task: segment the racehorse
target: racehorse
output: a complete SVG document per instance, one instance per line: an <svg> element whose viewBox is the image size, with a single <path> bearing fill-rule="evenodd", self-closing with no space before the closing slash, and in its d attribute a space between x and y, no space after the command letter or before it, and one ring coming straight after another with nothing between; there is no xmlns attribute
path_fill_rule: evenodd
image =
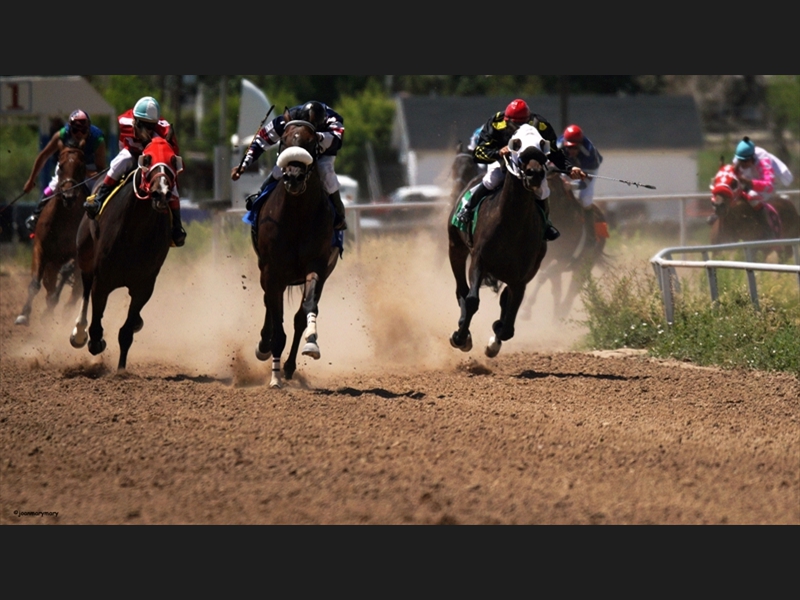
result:
<svg viewBox="0 0 800 600"><path fill-rule="evenodd" d="M764 206L761 210L767 211L767 224L758 218L755 210L747 200L746 193L736 173L735 165L728 164L721 166L711 185L711 201L717 218L712 225L710 236L711 244L735 243L741 241L752 241L800 237L800 215L792 202L788 198L776 197L764 202ZM791 247L784 247L778 253L784 261L791 257Z"/></svg>
<svg viewBox="0 0 800 600"><path fill-rule="evenodd" d="M500 297L500 318L492 324L493 333L484 352L489 357L497 356L502 343L514 337L514 324L528 283L534 278L547 252L547 244L545 240L545 215L536 200L545 194L546 178L546 155L549 145L532 126L522 125L509 142L510 154L503 159L506 173L502 187L485 198L475 210L475 221L472 227L463 232L455 218L462 201L455 202L448 219L449 259L456 282L456 295L460 311L458 329L451 335L450 342L453 347L468 353L472 347L470 324L479 307L479 289L483 286L491 287L497 293L504 284Z"/></svg>
<svg viewBox="0 0 800 600"><path fill-rule="evenodd" d="M86 166L83 148L85 140L76 145L61 144L58 159L58 181L55 192L42 211L34 231L31 273L32 277L28 287L27 299L14 324L27 326L35 297L43 284L46 291L47 312L51 313L57 304L64 286L69 280L73 280L72 292L68 305L74 305L80 297L81 287L79 278L73 275L76 252L76 233L84 211L82 206L87 194L86 181Z"/></svg>
<svg viewBox="0 0 800 600"><path fill-rule="evenodd" d="M271 388L281 388L281 356L287 340L283 325L284 311L284 293L292 286L303 286L302 300L294 318L294 333L289 355L283 366L284 377L290 381L296 369L296 358L301 338L305 341L302 354L317 359L321 357L316 324L320 298L326 281L333 271L340 255L334 243L334 209L322 183L317 165L318 139L314 126L307 121L291 120L285 114L287 122L280 142L277 165L284 171L280 181L257 210L254 245L256 250L266 312L255 354L262 362L272 357Z"/></svg>
<svg viewBox="0 0 800 600"><path fill-rule="evenodd" d="M127 357L135 333L141 330L144 324L140 312L152 295L157 277L171 246L171 215L168 205L174 184L183 167L182 160L164 138L156 137L146 146L137 166L108 197L94 220L84 215L77 233L77 261L83 284L83 292L81 310L70 338L73 347L82 348L88 342L89 352L94 356L106 350L102 322L109 294L115 289L126 287L131 298L126 320L118 332L119 351L118 372L126 369ZM92 320L87 332L87 316L90 297L92 308Z"/></svg>
<svg viewBox="0 0 800 600"><path fill-rule="evenodd" d="M524 319L529 319L538 293L546 281L551 282L554 305L554 315L556 319L562 319L570 313L573 304L594 266L607 264L608 258L604 251L608 233L606 217L597 205L593 205L596 239L588 242L584 224L584 209L574 193L572 187L562 174L553 169L548 172L547 179L551 193L549 200L551 220L561 233L559 239L551 244L531 293L526 299L520 315ZM571 277L566 293L562 293L562 276L569 273Z"/></svg>

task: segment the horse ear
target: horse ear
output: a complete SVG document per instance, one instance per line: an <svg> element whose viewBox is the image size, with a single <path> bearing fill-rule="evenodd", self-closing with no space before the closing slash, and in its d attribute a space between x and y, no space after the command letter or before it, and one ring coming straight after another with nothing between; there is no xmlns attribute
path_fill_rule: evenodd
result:
<svg viewBox="0 0 800 600"><path fill-rule="evenodd" d="M181 157L177 155L173 155L171 161L174 169L176 173L180 173L184 169L183 162Z"/></svg>
<svg viewBox="0 0 800 600"><path fill-rule="evenodd" d="M283 115L284 121L287 122L291 120L291 119L288 106L287 108L286 106Z"/></svg>

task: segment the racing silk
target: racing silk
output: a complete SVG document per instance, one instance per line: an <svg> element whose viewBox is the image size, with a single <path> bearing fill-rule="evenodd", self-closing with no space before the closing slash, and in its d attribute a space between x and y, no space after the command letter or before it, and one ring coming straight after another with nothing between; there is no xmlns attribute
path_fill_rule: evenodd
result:
<svg viewBox="0 0 800 600"><path fill-rule="evenodd" d="M502 110L489 118L481 130L477 146L474 151L475 162L487 164L498 161L500 157L499 153L500 149L506 146L516 131L504 118L504 112ZM546 158L562 171L568 170L572 165L562 150L556 146L557 136L553 127L541 115L533 114L527 123L536 129L543 138L550 143L550 151Z"/></svg>
<svg viewBox="0 0 800 600"><path fill-rule="evenodd" d="M95 172L99 170L96 161L96 150L100 145L105 143L105 138L101 129L95 125L91 125L83 148L87 171L91 172ZM69 123L59 130L59 138L64 144L68 144L73 139Z"/></svg>
<svg viewBox="0 0 800 600"><path fill-rule="evenodd" d="M118 116L119 134L119 150L128 150L133 156L140 155L144 149L143 143L135 138L133 108ZM169 122L162 118L157 122L155 130L155 134L167 140L170 144L177 155L180 155L178 144L175 135L169 136L171 126Z"/></svg>
<svg viewBox="0 0 800 600"><path fill-rule="evenodd" d="M793 180L793 176L786 165L779 159L761 147L756 146L755 151L755 160L753 165L747 168L742 168L739 160L734 157L734 163L737 167L739 174L751 180L754 191L768 197L775 192L775 183L777 178L784 186L789 186Z"/></svg>
<svg viewBox="0 0 800 600"><path fill-rule="evenodd" d="M247 168L254 161L267 149L279 143L285 128L287 120L281 114L259 129L244 158L243 167ZM326 111L325 125L316 132L322 134L320 145L321 151L319 156L335 156L342 145L344 129L342 116L327 105L323 104ZM288 109L289 120L296 120L304 105L299 105Z"/></svg>
<svg viewBox="0 0 800 600"><path fill-rule="evenodd" d="M583 142L578 145L578 154L575 160L578 167L585 171L594 171L598 170L603 159L602 155L592 143L589 138L584 135ZM563 149L564 136L560 135L557 141L557 147Z"/></svg>

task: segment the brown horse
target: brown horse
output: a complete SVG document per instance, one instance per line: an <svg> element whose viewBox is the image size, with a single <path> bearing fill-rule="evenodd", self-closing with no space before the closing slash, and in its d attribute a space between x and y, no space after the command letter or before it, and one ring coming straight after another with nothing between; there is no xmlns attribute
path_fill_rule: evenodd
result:
<svg viewBox="0 0 800 600"><path fill-rule="evenodd" d="M106 350L102 322L109 294L117 288L126 287L131 298L126 320L119 331L118 338L120 349L118 372L126 369L127 358L134 334L142 329L143 323L140 312L152 295L156 280L171 245L171 215L168 206L172 189L178 174L183 168L182 161L166 140L156 137L145 149L139 160L139 164L108 197L96 218L92 220L84 216L77 233L78 254L77 259L83 282L83 302L70 339L73 348L82 348L88 342L89 352L94 356ZM92 321L87 333L87 316L90 297L92 308Z"/></svg>
<svg viewBox="0 0 800 600"><path fill-rule="evenodd" d="M468 353L472 347L470 324L479 307L479 288L488 285L497 293L504 284L500 297L501 317L492 324L493 333L484 353L491 358L497 355L503 342L512 338L515 332L514 325L528 283L534 278L547 252L547 243L544 238L545 216L537 201L541 196L546 173L545 166L547 159L541 148L542 138L533 127L523 124L508 144L513 154L505 159L506 176L500 190L486 197L475 210L475 223L470 231L462 231L455 217L462 202L455 202L448 219L449 259L456 282L456 296L460 310L458 329L451 335L450 342L453 347Z"/></svg>
<svg viewBox="0 0 800 600"><path fill-rule="evenodd" d="M84 139L77 145L61 145L58 158L58 182L54 193L43 209L34 233L31 271L32 275L25 304L15 322L18 325L28 325L33 301L43 284L46 291L47 312L51 314L59 300L64 285L72 278L73 284L69 305L74 305L82 293L79 276L72 277L76 252L76 234L83 212L82 206L87 195L86 168L83 149Z"/></svg>
<svg viewBox="0 0 800 600"><path fill-rule="evenodd" d="M584 225L584 210L565 177L556 170L550 170L547 176L548 183L551 193L549 200L551 220L561 233L559 239L550 245L539 275L530 295L526 300L520 317L529 320L539 290L545 282L550 281L554 303L554 315L558 320L568 316L583 284L595 266L608 264L608 256L603 252L608 236L607 221L601 209L593 204L595 223L595 240L588 240ZM566 293L562 293L562 277L566 274L572 274Z"/></svg>
<svg viewBox="0 0 800 600"><path fill-rule="evenodd" d="M318 140L314 126L306 121L292 120L286 115L287 122L281 141L277 164L284 171L281 180L257 210L254 245L257 253L265 312L264 322L256 349L256 357L263 362L272 357L271 388L281 388L281 358L287 339L283 326L284 312L284 294L290 286L303 286L302 300L294 318L294 334L289 354L283 368L286 379L291 379L296 369L296 358L302 336L305 343L301 354L320 359L316 322L321 294L326 281L333 271L340 255L334 243L334 209L322 185L317 166Z"/></svg>
<svg viewBox="0 0 800 600"><path fill-rule="evenodd" d="M758 218L756 211L747 200L745 192L733 165L722 165L711 185L711 201L717 218L712 225L710 236L711 244L720 244L775 239L800 238L800 215L790 199L777 196L764 203L770 205L760 209L766 211L773 207L779 219L773 225ZM788 260L791 256L791 247L782 247L778 253L782 260Z"/></svg>

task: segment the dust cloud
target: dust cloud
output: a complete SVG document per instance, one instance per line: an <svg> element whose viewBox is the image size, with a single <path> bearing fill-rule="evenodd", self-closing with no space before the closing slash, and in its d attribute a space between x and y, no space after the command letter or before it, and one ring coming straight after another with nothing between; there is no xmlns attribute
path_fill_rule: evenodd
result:
<svg viewBox="0 0 800 600"><path fill-rule="evenodd" d="M459 315L454 280L447 255L447 238L444 227L405 233L363 235L358 245L349 240L343 255L323 290L317 322L321 358L317 361L299 354L296 378L302 382L343 373L449 369L467 361L491 361L483 355L493 321L499 317L499 297L490 288L481 288L481 306L472 323L473 349L467 354L450 347L449 337L456 328ZM186 375L259 382L268 377L272 361L260 362L254 355L265 315L256 257L251 247L235 252L220 250L199 253L193 248L190 228L186 246L171 249L157 281L153 296L143 310L144 328L136 334L128 358L128 370L135 373L138 365L157 361L179 366ZM72 349L68 339L81 306L64 307L67 289L51 320L37 319L44 306L44 290L39 293L34 304L29 335L14 353L63 367L104 365L114 371L119 355L117 333L125 319L129 299L126 288L111 293L103 322L107 348L100 356L91 356L86 348ZM577 324L554 318L550 287L547 283L539 293L530 319L518 318L515 337L503 344L502 352L570 350L585 333ZM284 325L288 339L282 358L286 359L291 341L293 317L298 308L302 289L292 288L285 297ZM569 319L575 319L580 307L579 298ZM180 252L196 257L190 263Z"/></svg>

